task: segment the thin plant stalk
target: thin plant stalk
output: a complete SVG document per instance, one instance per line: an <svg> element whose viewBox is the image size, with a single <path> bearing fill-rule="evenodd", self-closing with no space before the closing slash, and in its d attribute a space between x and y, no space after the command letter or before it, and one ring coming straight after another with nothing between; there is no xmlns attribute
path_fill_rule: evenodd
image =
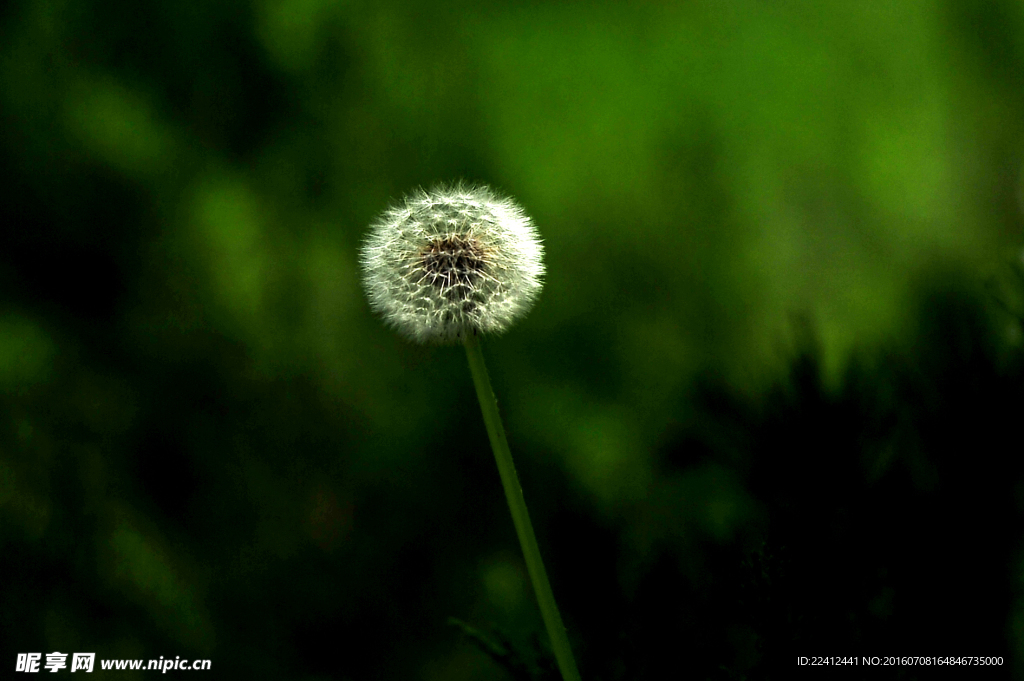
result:
<svg viewBox="0 0 1024 681"><path fill-rule="evenodd" d="M506 497L544 623L548 632L557 663L564 681L581 681L563 622L554 597L542 559L505 433L479 341L475 333L468 333L465 337L464 345L486 428L499 471Z"/></svg>

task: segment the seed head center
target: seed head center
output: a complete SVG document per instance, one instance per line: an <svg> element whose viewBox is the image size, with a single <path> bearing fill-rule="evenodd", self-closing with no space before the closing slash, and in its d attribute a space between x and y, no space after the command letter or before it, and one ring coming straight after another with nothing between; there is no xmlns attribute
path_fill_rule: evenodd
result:
<svg viewBox="0 0 1024 681"><path fill-rule="evenodd" d="M483 274L486 266L485 250L477 240L456 235L450 235L433 239L421 250L421 260L423 271L428 282L446 294L462 299L467 297L476 283Z"/></svg>

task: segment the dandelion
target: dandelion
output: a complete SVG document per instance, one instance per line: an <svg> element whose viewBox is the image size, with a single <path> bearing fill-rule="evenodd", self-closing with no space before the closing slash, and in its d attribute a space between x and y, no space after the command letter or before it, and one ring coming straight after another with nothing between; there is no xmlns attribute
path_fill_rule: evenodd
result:
<svg viewBox="0 0 1024 681"><path fill-rule="evenodd" d="M557 663L565 681L581 680L541 556L490 382L478 335L504 331L531 307L541 288L544 271L541 243L529 218L513 200L500 197L486 187L457 184L417 192L385 212L374 224L361 250L363 282L371 307L391 326L413 341L429 343L463 342L487 431L526 564Z"/></svg>
<svg viewBox="0 0 1024 681"><path fill-rule="evenodd" d="M364 287L371 305L391 327L416 342L446 343L463 341L470 334L500 333L530 309L542 286L543 268L541 243L529 218L513 200L498 196L486 187L458 185L417 192L385 212L373 226L361 252Z"/></svg>

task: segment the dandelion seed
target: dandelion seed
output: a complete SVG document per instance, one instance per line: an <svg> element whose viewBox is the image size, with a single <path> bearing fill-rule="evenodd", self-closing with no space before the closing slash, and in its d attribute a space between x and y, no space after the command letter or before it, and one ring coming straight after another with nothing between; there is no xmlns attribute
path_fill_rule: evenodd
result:
<svg viewBox="0 0 1024 681"><path fill-rule="evenodd" d="M498 196L488 187L457 184L415 192L385 212L373 225L360 253L364 285L371 307L395 330L417 342L449 343L463 341L469 334L503 332L530 308L541 290L543 273L542 246L531 221L520 206L511 199Z"/></svg>

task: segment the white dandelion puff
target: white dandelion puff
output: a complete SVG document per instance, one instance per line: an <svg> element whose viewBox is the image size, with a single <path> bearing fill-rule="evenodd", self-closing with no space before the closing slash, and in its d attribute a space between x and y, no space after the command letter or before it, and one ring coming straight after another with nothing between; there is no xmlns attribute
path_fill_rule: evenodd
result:
<svg viewBox="0 0 1024 681"><path fill-rule="evenodd" d="M487 187L457 184L417 191L384 212L372 226L360 252L364 286L370 305L391 327L414 341L428 343L461 342L470 334L501 333L530 309L541 289L544 271L542 246L532 222L520 206L511 199L499 196Z"/></svg>

